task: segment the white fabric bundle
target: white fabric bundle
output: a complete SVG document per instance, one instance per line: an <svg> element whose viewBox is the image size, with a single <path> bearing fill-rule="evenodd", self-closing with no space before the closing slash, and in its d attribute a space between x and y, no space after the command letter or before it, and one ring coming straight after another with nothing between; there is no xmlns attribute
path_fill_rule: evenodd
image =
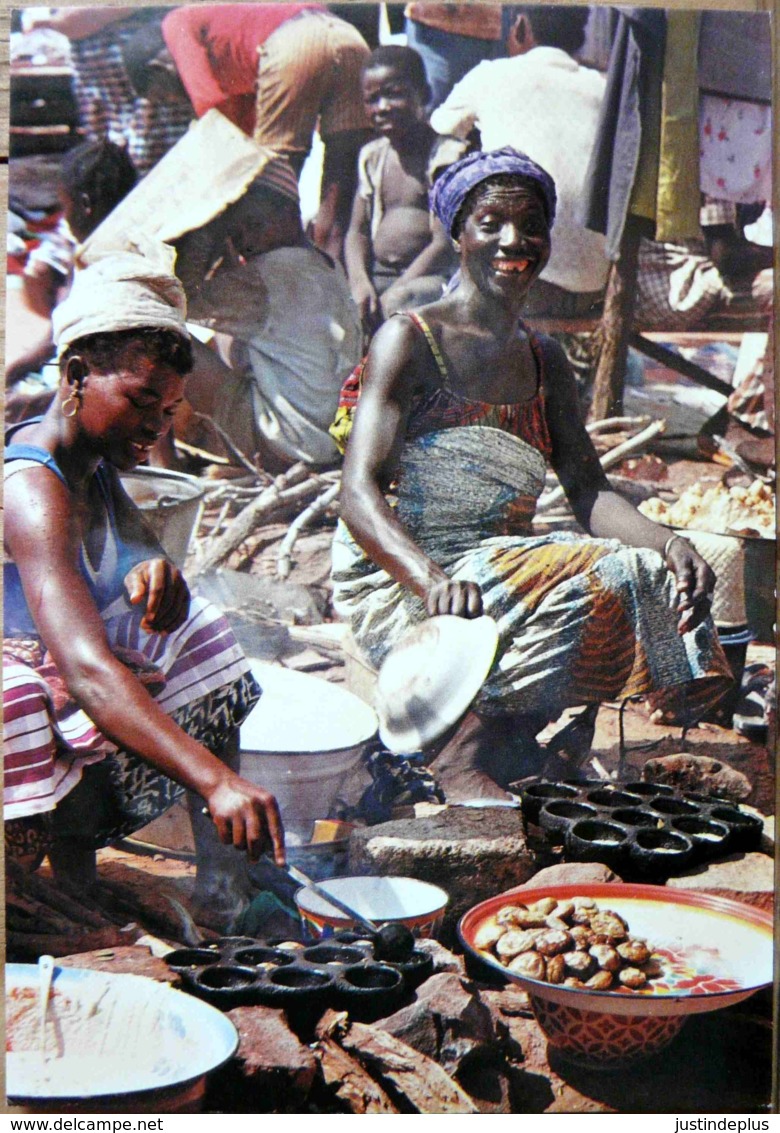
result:
<svg viewBox="0 0 780 1133"><path fill-rule="evenodd" d="M126 248L102 252L86 267L76 272L71 290L65 300L55 308L52 316L53 334L59 359L71 343L87 335L141 328L169 329L188 337L186 326L186 301L183 287L174 274L175 250L158 241L138 240Z"/></svg>

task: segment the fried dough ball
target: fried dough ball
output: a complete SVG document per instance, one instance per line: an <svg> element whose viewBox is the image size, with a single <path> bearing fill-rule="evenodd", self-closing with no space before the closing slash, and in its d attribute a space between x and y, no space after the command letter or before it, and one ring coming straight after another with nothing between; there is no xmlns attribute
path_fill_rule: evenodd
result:
<svg viewBox="0 0 780 1133"><path fill-rule="evenodd" d="M638 989L644 986L647 982L647 978L644 972L634 967L627 967L618 972L618 979L621 984L632 989Z"/></svg>
<svg viewBox="0 0 780 1133"><path fill-rule="evenodd" d="M501 908L496 914L495 919L498 924L508 926L510 925L515 926L518 922L515 918L528 913L528 909L523 905L509 905Z"/></svg>
<svg viewBox="0 0 780 1133"><path fill-rule="evenodd" d="M648 979L653 979L662 976L664 972L663 966L659 958L655 957L651 956L647 963L643 964L643 970Z"/></svg>
<svg viewBox="0 0 780 1133"><path fill-rule="evenodd" d="M539 911L533 910L529 910L523 913L518 914L513 922L513 925L519 927L527 929L536 928L546 928L546 915Z"/></svg>
<svg viewBox="0 0 780 1133"><path fill-rule="evenodd" d="M495 946L496 954L505 962L522 953L532 950L536 944L537 934L532 932L511 929L505 932L497 942Z"/></svg>
<svg viewBox="0 0 780 1133"><path fill-rule="evenodd" d="M506 931L505 926L498 923L496 917L491 917L482 923L475 933L474 940L475 947L479 949L488 949L495 945L500 938Z"/></svg>
<svg viewBox="0 0 780 1133"><path fill-rule="evenodd" d="M603 937L608 941L624 941L628 935L626 923L613 911L596 912L590 919L590 928L597 937Z"/></svg>
<svg viewBox="0 0 780 1133"><path fill-rule="evenodd" d="M617 951L622 960L632 965L643 965L650 959L651 953L645 942L637 939L630 939L617 945Z"/></svg>
<svg viewBox="0 0 780 1133"><path fill-rule="evenodd" d="M609 945L605 944L596 944L591 947L589 951L590 955L594 958L600 969L610 972L616 972L621 966L621 958L617 950Z"/></svg>
<svg viewBox="0 0 780 1133"><path fill-rule="evenodd" d="M589 927L591 918L596 911L588 908L575 908L570 919L572 924L585 927Z"/></svg>
<svg viewBox="0 0 780 1133"><path fill-rule="evenodd" d="M535 913L539 913L545 916L550 915L557 908L558 902L555 898L547 897L538 900L529 905L529 909Z"/></svg>
<svg viewBox="0 0 780 1133"><path fill-rule="evenodd" d="M566 967L565 954L560 953L546 961L546 974L547 982L554 984L559 984L563 983L566 973Z"/></svg>
<svg viewBox="0 0 780 1133"><path fill-rule="evenodd" d="M575 910L575 904L571 901L559 901L553 911L552 915L563 920L568 922Z"/></svg>
<svg viewBox="0 0 780 1133"><path fill-rule="evenodd" d="M575 910L590 910L594 912L598 911L598 906L595 900L590 897L576 897L571 900Z"/></svg>
<svg viewBox="0 0 780 1133"><path fill-rule="evenodd" d="M549 930L542 933L536 938L535 947L538 952L547 957L553 956L560 952L564 952L573 947L573 941L569 932L564 930Z"/></svg>
<svg viewBox="0 0 780 1133"><path fill-rule="evenodd" d="M578 988L582 988L586 986L583 981L576 977L567 977L563 982L563 986L567 987Z"/></svg>
<svg viewBox="0 0 780 1133"><path fill-rule="evenodd" d="M593 974L597 966L596 961L590 954L582 951L564 952L564 961L567 974L585 980Z"/></svg>
<svg viewBox="0 0 780 1133"><path fill-rule="evenodd" d="M532 951L525 952L515 957L508 966L509 970L521 975L527 976L534 979L545 981L546 977L546 968L544 960L538 953Z"/></svg>
<svg viewBox="0 0 780 1133"><path fill-rule="evenodd" d="M569 931L569 925L566 920L562 919L553 913L545 918L545 924L547 928L562 931Z"/></svg>
<svg viewBox="0 0 780 1133"><path fill-rule="evenodd" d="M597 990L609 990L613 985L614 978L612 972L605 970L599 970L585 982L585 986Z"/></svg>
<svg viewBox="0 0 780 1133"><path fill-rule="evenodd" d="M581 925L573 925L569 930L577 950L583 951L588 950L593 942L593 935L588 927Z"/></svg>

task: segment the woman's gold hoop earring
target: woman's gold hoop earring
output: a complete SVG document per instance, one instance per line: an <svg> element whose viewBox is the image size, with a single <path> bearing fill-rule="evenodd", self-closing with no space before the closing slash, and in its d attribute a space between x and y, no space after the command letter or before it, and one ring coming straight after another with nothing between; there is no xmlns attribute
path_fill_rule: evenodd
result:
<svg viewBox="0 0 780 1133"><path fill-rule="evenodd" d="M61 409L62 417L69 418L75 417L79 410L79 402L77 397L75 394L71 394L62 404Z"/></svg>

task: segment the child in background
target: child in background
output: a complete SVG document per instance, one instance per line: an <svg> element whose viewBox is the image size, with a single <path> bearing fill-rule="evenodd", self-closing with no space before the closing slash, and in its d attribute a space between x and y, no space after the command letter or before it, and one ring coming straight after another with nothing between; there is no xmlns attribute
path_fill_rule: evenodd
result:
<svg viewBox="0 0 780 1133"><path fill-rule="evenodd" d="M54 307L66 296L71 284L76 249L98 226L135 185L138 175L126 149L104 138L98 141L85 141L66 153L60 165L58 193L63 214L55 229L46 235L28 257L23 273L20 300L23 308L38 318L33 325L40 330L32 335L24 319L7 321L6 387L10 387L49 361L53 353L50 318ZM14 409L14 415L7 414L7 420L21 420ZM23 402L18 411L25 415Z"/></svg>
<svg viewBox="0 0 780 1133"><path fill-rule="evenodd" d="M363 95L367 113L378 136L361 148L358 166L358 183L345 245L345 260L353 298L358 305L366 334L371 334L387 316L398 310L418 306L439 298L454 266L453 252L441 225L429 215L426 171L437 136L427 123L425 108L430 95L421 57L410 48L390 44L374 50L363 70Z"/></svg>

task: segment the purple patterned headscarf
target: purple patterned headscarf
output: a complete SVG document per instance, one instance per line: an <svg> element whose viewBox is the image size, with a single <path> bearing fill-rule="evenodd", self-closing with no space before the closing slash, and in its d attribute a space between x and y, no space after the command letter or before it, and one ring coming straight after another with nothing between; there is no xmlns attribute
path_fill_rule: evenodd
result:
<svg viewBox="0 0 780 1133"><path fill-rule="evenodd" d="M529 178L539 186L544 200L548 223L552 227L556 210L556 192L554 180L543 168L526 155L510 147L505 147L492 151L477 151L468 154L445 170L436 180L429 195L431 209L450 235L456 217L467 195L475 186L498 174L513 174Z"/></svg>

